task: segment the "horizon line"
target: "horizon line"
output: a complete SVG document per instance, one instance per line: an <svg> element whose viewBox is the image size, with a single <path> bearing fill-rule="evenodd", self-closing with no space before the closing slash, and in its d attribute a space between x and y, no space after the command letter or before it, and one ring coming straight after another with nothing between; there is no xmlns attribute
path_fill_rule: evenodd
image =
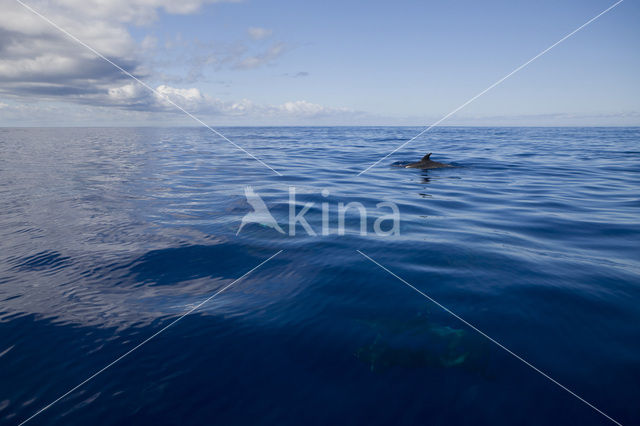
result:
<svg viewBox="0 0 640 426"><path fill-rule="evenodd" d="M29 128L38 129L62 129L83 128L87 129L96 128L158 128L156 129L168 128L201 129L201 126L185 125L158 125L154 126L148 125L51 125L44 126L24 125L7 126L0 125L0 129L25 129ZM366 128L407 128L424 127L419 124L414 125L362 124L357 124L353 125L343 124L335 125L328 124L324 125L215 125L219 128L324 128L336 127L345 128L351 128L355 127ZM635 125L447 125L437 126L440 128L640 128L640 124Z"/></svg>

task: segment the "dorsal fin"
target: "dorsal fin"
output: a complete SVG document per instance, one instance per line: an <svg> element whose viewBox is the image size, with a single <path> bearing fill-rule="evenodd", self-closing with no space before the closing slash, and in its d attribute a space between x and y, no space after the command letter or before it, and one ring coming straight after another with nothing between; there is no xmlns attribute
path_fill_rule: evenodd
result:
<svg viewBox="0 0 640 426"><path fill-rule="evenodd" d="M425 155L421 160L422 161L429 161L430 159L430 155L433 153L429 153Z"/></svg>

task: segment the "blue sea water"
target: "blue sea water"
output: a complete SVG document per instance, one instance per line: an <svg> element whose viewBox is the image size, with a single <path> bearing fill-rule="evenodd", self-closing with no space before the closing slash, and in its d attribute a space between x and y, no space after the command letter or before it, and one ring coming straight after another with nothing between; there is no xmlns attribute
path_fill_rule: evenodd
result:
<svg viewBox="0 0 640 426"><path fill-rule="evenodd" d="M0 129L0 423L18 424L274 254L280 254L31 420L30 424L450 424L459 425L568 424L612 424L610 420L358 253L358 249L623 425L640 423L640 138L639 128L435 128L359 177L358 173L421 130L407 127L304 128L225 128L220 131L281 173L280 177L206 129L196 128L135 128ZM294 236L251 222L237 234L242 217L251 211L244 194L247 185L260 195L285 232L289 231L290 187L295 187L296 212L313 202L304 216L316 236L298 225ZM383 236L373 233L373 220L389 211L377 208L379 202L395 203L400 211L399 234ZM349 213L344 235L338 234L338 203L359 202L368 210L367 235L361 235L358 218ZM459 167L427 171L390 167L395 161L414 161L431 151L433 159ZM329 236L322 233L323 202L328 210Z"/></svg>

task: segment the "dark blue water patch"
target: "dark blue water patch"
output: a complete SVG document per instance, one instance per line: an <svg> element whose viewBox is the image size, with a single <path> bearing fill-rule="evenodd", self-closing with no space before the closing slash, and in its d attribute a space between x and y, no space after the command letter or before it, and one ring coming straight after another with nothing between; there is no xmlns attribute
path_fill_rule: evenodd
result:
<svg viewBox="0 0 640 426"><path fill-rule="evenodd" d="M149 252L125 266L133 276L134 280L141 285L174 285L184 281L206 277L227 279L239 277L247 269L247 265L256 265L273 253L265 250L249 250L245 247L235 245L223 244L206 246L189 246L163 249Z"/></svg>
<svg viewBox="0 0 640 426"><path fill-rule="evenodd" d="M341 422L345 413L353 420L384 424L409 409L421 417L435 414L460 422L468 415L462 411L450 412L451 404L464 408L475 402L482 393L505 385L496 379L499 362L510 362L498 353L495 360L485 347L476 355L486 359L460 367L441 364L457 349L466 354L464 344L460 349L458 330L445 328L431 333L438 338L435 343L416 348L410 343L412 339L404 324L395 325L392 320L376 318L380 322L391 321L382 338L379 331L368 332L356 322L346 324L362 333L358 340L346 340L332 333L310 335L292 324L285 329L262 330L258 333L234 326L229 322L196 316L185 320L180 331L172 330L137 353L135 359L124 361L107 376L97 377L86 389L71 396L62 404L51 408L47 414L62 424L100 420L113 416L113 412L126 413L117 417L127 422L194 423L203 422L212 416L224 423L280 423L294 416L298 420L312 423ZM39 348L48 348L49 359L68 373L58 384L68 388L74 385L74 379L86 376L110 361L100 351L84 353L89 347L109 348L114 352L126 350L139 336L126 332L113 339L113 330L85 334L83 329L57 328L48 333L56 338L39 341ZM38 380L23 383L23 387L34 391L23 396L30 401L24 406L7 406L7 421L25 416L36 406L56 397L56 386L41 386ZM13 355L7 362L19 362L33 370L46 371L50 366L30 357L18 359ZM500 398L479 412L477 416L490 418L490 411L509 401ZM75 350L62 349L57 341L63 338L74 341L78 346ZM460 392L459 386L472 376L477 384L466 391ZM415 397L404 401L392 398L399 390ZM20 329L36 331L30 321L22 319ZM429 390L435 388L440 402L447 401L445 406L432 402L435 394ZM234 370L221 374L221 365L233 366ZM452 339L457 347L441 342L443 338ZM174 389L181 389L182 399L176 399ZM278 397L268 400L264 398L265 392ZM408 374L415 380L408 382L401 379ZM380 362L371 369L371 357ZM207 353L204 357L193 358L194 353ZM413 423L412 416L398 423ZM386 400L392 406L375 404ZM168 351L174 355L168 359L164 356ZM6 376L11 381L18 377ZM283 376L282 369L290 373Z"/></svg>

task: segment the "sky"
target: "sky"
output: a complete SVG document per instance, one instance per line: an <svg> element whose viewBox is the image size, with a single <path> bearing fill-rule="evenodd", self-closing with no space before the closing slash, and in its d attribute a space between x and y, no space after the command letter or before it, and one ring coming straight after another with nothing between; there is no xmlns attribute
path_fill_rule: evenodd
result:
<svg viewBox="0 0 640 426"><path fill-rule="evenodd" d="M0 126L196 126L200 123L175 107L172 102L211 126L330 125L428 125L432 124L616 2L611 0L547 1L431 1L325 0L321 2L280 0L21 0L155 90L149 90L14 0L0 0ZM640 126L640 3L626 0L601 17L441 123L445 125L492 126Z"/></svg>

